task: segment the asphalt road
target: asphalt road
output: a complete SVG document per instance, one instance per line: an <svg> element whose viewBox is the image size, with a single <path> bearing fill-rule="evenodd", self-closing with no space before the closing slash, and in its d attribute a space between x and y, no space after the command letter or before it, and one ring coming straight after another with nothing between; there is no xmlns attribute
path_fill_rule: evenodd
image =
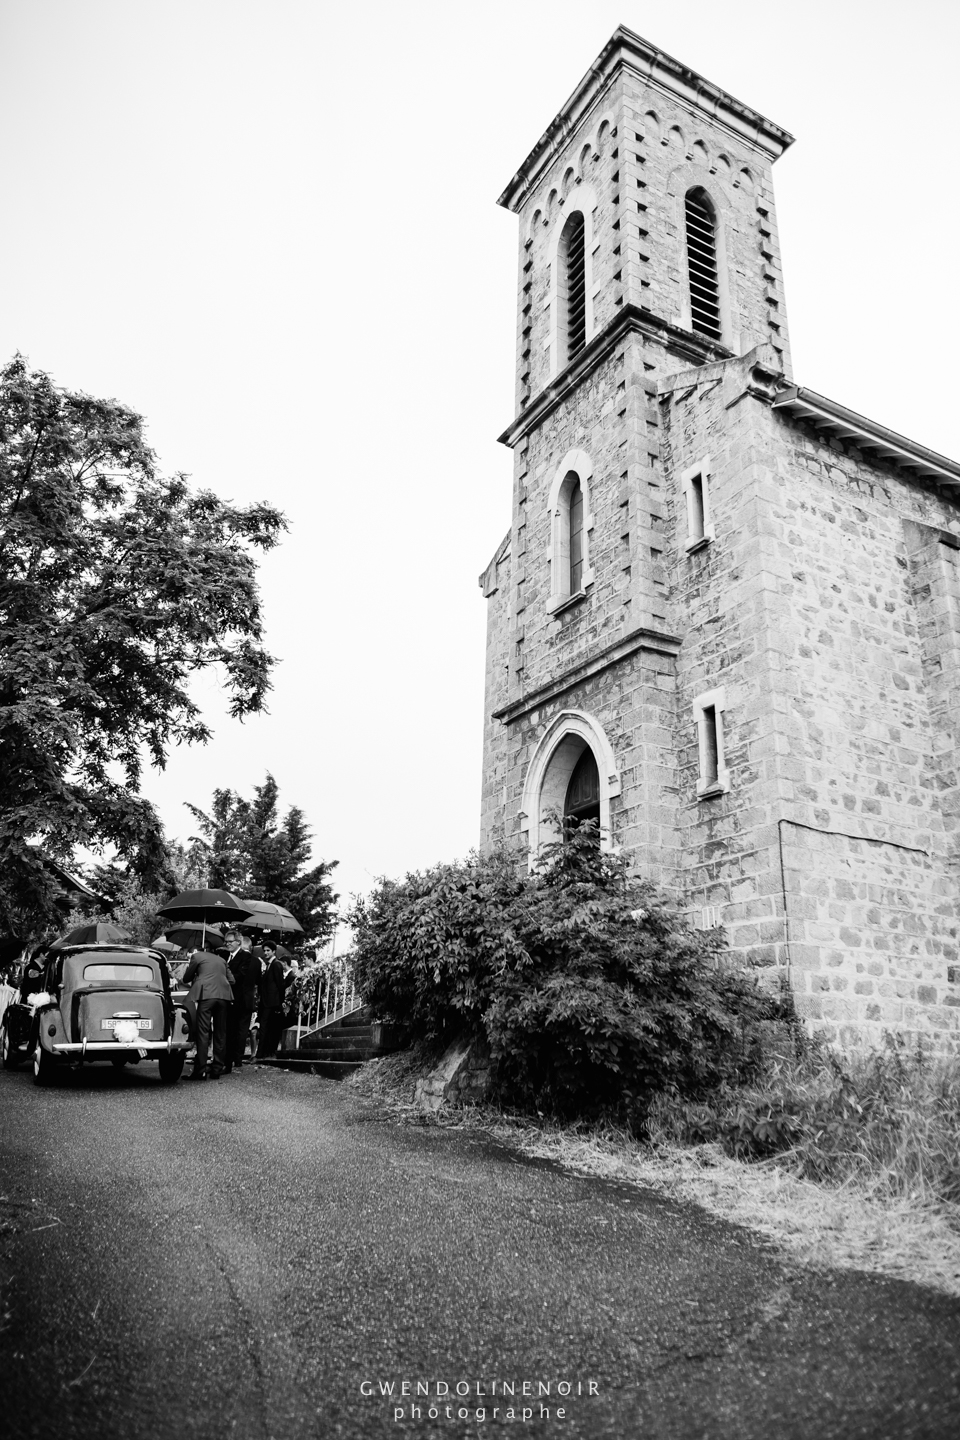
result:
<svg viewBox="0 0 960 1440"><path fill-rule="evenodd" d="M119 1072L96 1067L52 1090L36 1090L28 1070L0 1076L0 1434L58 1440L252 1440L503 1434L714 1440L947 1437L960 1435L960 1303L903 1283L847 1273L823 1277L793 1269L744 1231L653 1195L518 1159L476 1132L397 1124L331 1081L275 1070L250 1070L215 1083L161 1088L149 1065Z"/></svg>

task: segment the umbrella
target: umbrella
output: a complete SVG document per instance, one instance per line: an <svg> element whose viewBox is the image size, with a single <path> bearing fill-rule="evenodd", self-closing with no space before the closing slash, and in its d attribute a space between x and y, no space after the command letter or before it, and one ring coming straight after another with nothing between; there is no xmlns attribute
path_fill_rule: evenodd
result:
<svg viewBox="0 0 960 1440"><path fill-rule="evenodd" d="M72 945L113 942L130 942L131 934L108 922L97 922L74 928L53 942L51 948L60 948Z"/></svg>
<svg viewBox="0 0 960 1440"><path fill-rule="evenodd" d="M164 934L163 939L176 949L187 949L204 948L207 943L222 945L224 940L223 932L215 926L207 925L186 924L169 928Z"/></svg>
<svg viewBox="0 0 960 1440"><path fill-rule="evenodd" d="M229 892L217 888L180 892L156 913L175 921L199 921L204 933L201 944L205 943L206 928L208 924L246 920L251 912L246 905Z"/></svg>
<svg viewBox="0 0 960 1440"><path fill-rule="evenodd" d="M288 909L272 903L258 900L244 899L240 902L251 912L248 919L242 922L242 928L257 929L278 932L302 932L303 928Z"/></svg>
<svg viewBox="0 0 960 1440"><path fill-rule="evenodd" d="M150 944L150 948L166 953L167 952L175 953L182 947L162 937L154 940Z"/></svg>

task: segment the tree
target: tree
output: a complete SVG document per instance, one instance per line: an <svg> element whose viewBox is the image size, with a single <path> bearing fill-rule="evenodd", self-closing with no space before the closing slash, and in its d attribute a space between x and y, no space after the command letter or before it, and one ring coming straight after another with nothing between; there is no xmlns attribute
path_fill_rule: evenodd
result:
<svg viewBox="0 0 960 1440"><path fill-rule="evenodd" d="M306 869L311 856L310 832L302 809L290 807L281 822L278 809L279 789L273 775L267 774L263 785L254 787L254 798L250 802L232 790L216 790L208 813L191 804L187 807L200 824L201 836L196 838L207 856L207 884L248 898L264 900L287 907L301 924L307 937L318 942L330 937L335 924L335 905L338 898L327 880L338 861L323 862Z"/></svg>
<svg viewBox="0 0 960 1440"><path fill-rule="evenodd" d="M211 733L186 687L191 674L219 666L235 718L263 709L272 660L264 648L254 549L270 550L286 525L280 512L264 503L238 509L206 490L193 491L182 474L163 478L143 435L143 418L119 403L60 389L18 355L0 373L0 905L31 915L38 926L52 918L56 887L42 854L67 860L78 843L95 849L111 843L146 883L160 875L165 855L159 818L137 791L144 756L161 769L172 744L205 742Z"/></svg>

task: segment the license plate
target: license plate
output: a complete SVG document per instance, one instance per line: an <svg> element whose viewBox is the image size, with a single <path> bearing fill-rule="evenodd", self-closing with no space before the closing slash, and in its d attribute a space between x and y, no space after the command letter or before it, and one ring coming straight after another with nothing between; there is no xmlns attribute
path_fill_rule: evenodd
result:
<svg viewBox="0 0 960 1440"><path fill-rule="evenodd" d="M122 1019L102 1019L100 1023L101 1025L101 1030L112 1030L119 1024L130 1024L132 1017L125 1017ZM140 1018L135 1021L139 1030L147 1030L152 1029L152 1019L146 1019Z"/></svg>

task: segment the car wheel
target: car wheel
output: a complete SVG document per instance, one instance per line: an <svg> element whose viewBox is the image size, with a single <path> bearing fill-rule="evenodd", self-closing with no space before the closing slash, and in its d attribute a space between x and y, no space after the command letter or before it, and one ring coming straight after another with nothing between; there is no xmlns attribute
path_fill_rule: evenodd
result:
<svg viewBox="0 0 960 1440"><path fill-rule="evenodd" d="M186 1056L185 1051L178 1050L159 1057L159 1074L161 1083L169 1085L175 1084L179 1080L184 1068Z"/></svg>
<svg viewBox="0 0 960 1440"><path fill-rule="evenodd" d="M17 1069L20 1062L20 1055L9 1029L8 1025L5 1021L0 1024L0 1060L2 1060L2 1068L9 1071Z"/></svg>
<svg viewBox="0 0 960 1440"><path fill-rule="evenodd" d="M38 1086L50 1086L53 1082L57 1063L43 1050L39 1042L34 1050L33 1061L34 1083Z"/></svg>

